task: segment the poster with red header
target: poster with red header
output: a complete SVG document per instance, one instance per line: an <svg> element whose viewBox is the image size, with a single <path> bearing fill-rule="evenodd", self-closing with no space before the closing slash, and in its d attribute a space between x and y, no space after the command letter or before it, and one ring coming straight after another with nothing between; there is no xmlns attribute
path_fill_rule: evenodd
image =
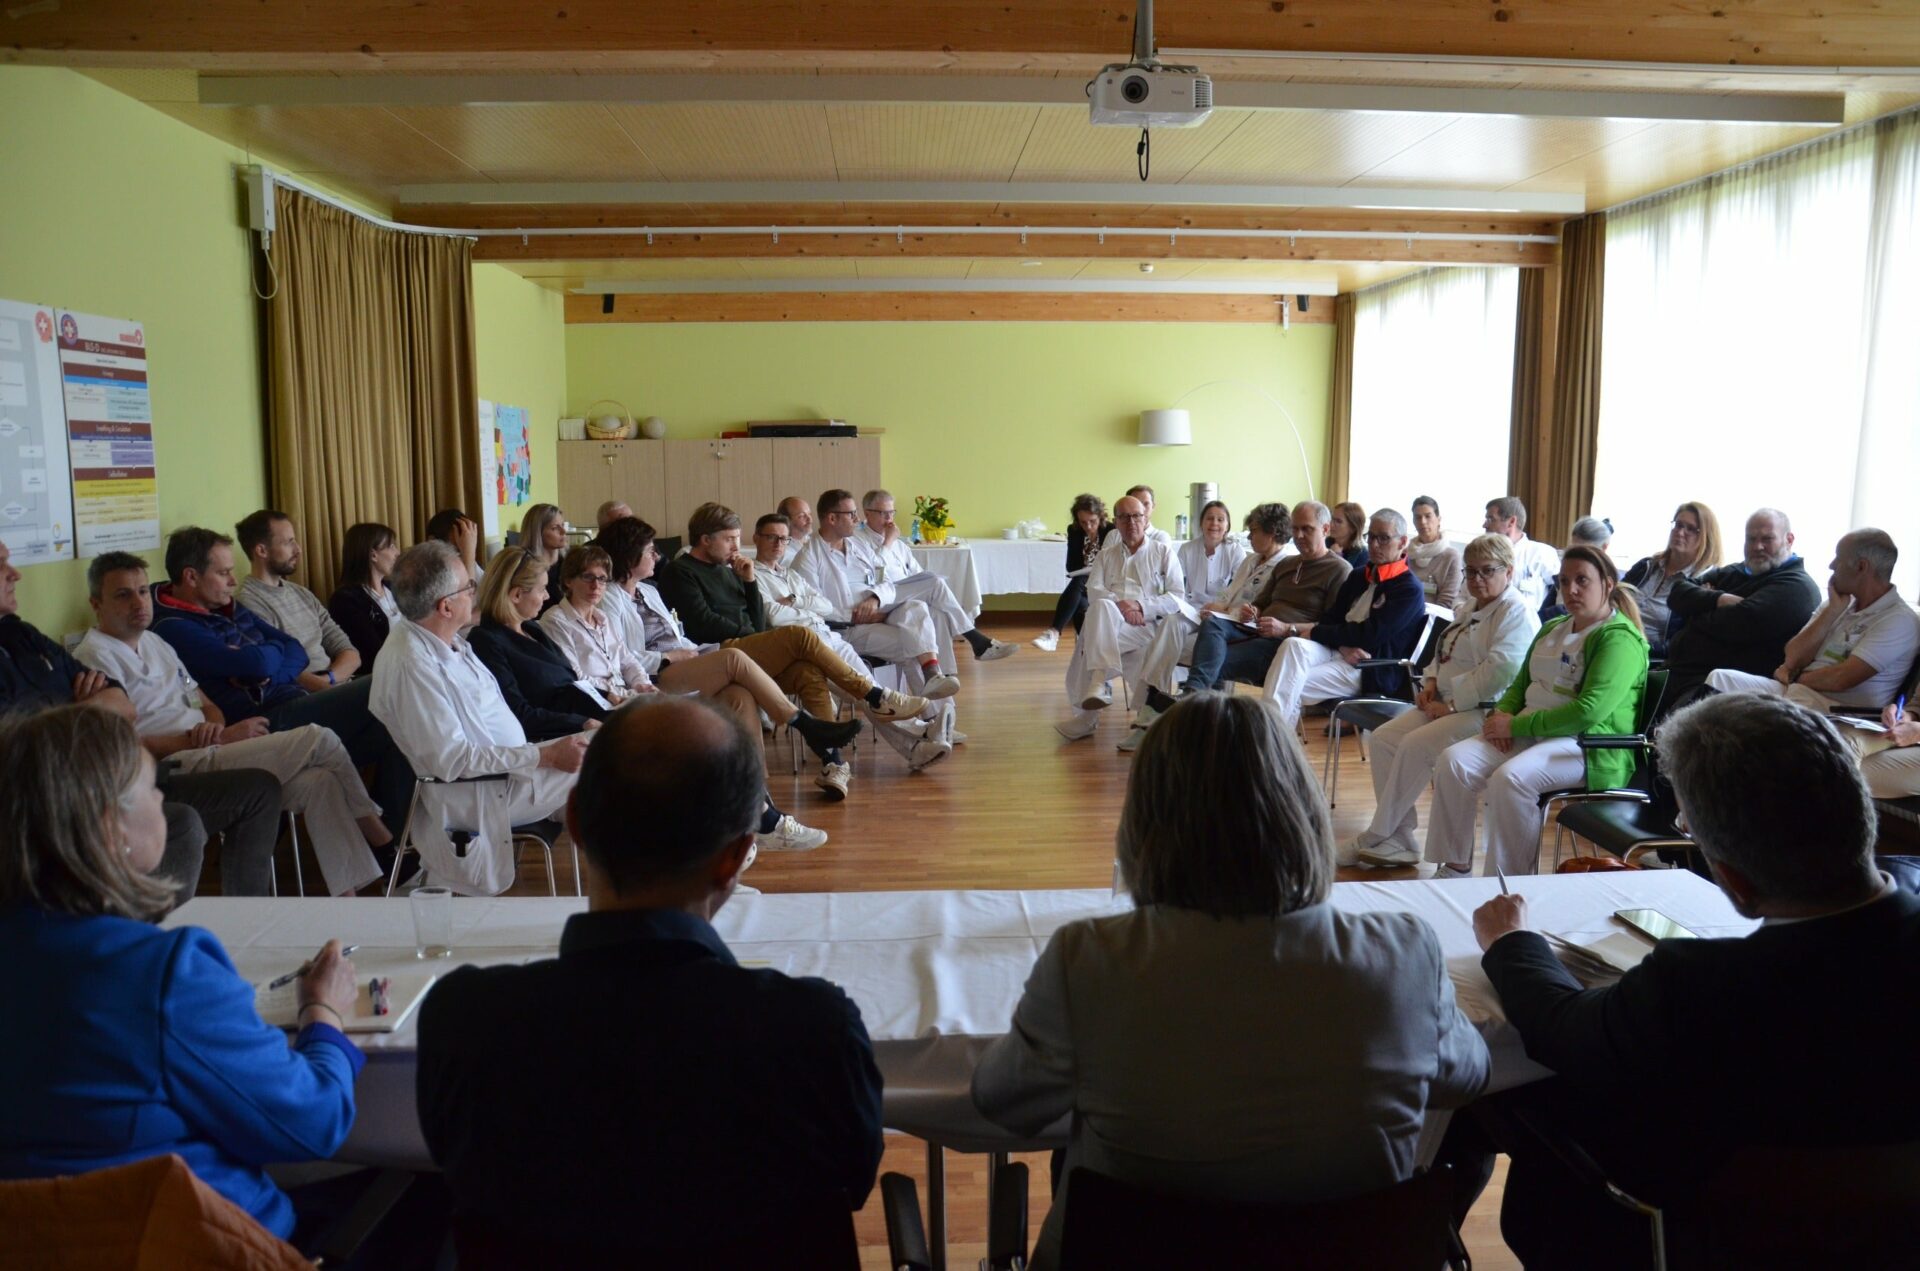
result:
<svg viewBox="0 0 1920 1271"><path fill-rule="evenodd" d="M64 395L78 557L91 557L107 551L155 549L160 542L154 438L144 326L138 321L59 311L56 335Z"/></svg>

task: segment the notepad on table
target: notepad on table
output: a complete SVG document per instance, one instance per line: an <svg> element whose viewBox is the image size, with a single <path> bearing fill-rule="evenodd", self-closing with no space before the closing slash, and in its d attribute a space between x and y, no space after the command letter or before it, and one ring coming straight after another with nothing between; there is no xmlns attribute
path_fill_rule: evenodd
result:
<svg viewBox="0 0 1920 1271"><path fill-rule="evenodd" d="M388 980L387 998L388 1013L375 1015L368 979L360 979L353 1007L344 1022L344 1031L350 1033L392 1032L403 1025L437 979L436 974L423 972L382 977ZM256 985L256 1009L265 1023L291 1031L298 1027L298 982L270 991L264 983Z"/></svg>

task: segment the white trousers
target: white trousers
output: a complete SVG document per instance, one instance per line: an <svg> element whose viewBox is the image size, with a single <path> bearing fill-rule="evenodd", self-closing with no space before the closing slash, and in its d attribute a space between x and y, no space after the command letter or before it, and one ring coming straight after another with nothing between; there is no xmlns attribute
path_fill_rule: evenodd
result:
<svg viewBox="0 0 1920 1271"><path fill-rule="evenodd" d="M510 828L554 817L563 807L579 775L552 768L538 768L510 773L505 782L484 782L465 785L431 785L422 787L411 830L426 869L424 878L463 895L498 895L513 884L516 868ZM474 834L464 856L457 854L449 831L465 830Z"/></svg>
<svg viewBox="0 0 1920 1271"><path fill-rule="evenodd" d="M1427 860L1465 870L1472 864L1476 807L1484 791L1488 846L1483 874L1491 877L1497 869L1511 875L1537 873L1540 837L1545 823L1538 796L1552 789L1581 786L1585 779L1585 761L1574 737L1513 738L1511 751L1504 753L1477 735L1446 748L1434 770L1434 794L1425 852Z"/></svg>
<svg viewBox="0 0 1920 1271"><path fill-rule="evenodd" d="M960 605L944 579L929 572L921 572L895 584L896 602L916 601L922 604L932 618L932 631L936 638L934 650L943 671L951 674L957 672L958 664L953 644L963 633L973 630L976 624Z"/></svg>
<svg viewBox="0 0 1920 1271"><path fill-rule="evenodd" d="M1102 599L1090 601L1067 671L1065 689L1074 707L1116 676L1124 676L1135 701L1140 701L1143 654L1164 621L1151 619L1144 627L1128 624L1115 601Z"/></svg>
<svg viewBox="0 0 1920 1271"><path fill-rule="evenodd" d="M1266 698L1279 706L1289 728L1297 727L1303 705L1337 698L1355 696L1361 692L1361 672L1344 661L1337 650L1303 638L1296 637L1285 640L1269 667L1263 688Z"/></svg>
<svg viewBox="0 0 1920 1271"><path fill-rule="evenodd" d="M328 894L339 896L380 878L382 872L357 823L359 817L378 815L381 810L369 797L358 771L334 731L318 725L309 725L238 742L175 753L182 771L193 772L254 768L271 772L283 785L283 809L302 815Z"/></svg>
<svg viewBox="0 0 1920 1271"><path fill-rule="evenodd" d="M1484 713L1473 709L1432 720L1416 708L1372 731L1369 738L1370 770L1377 804L1373 820L1360 838L1364 847L1418 848L1413 836L1418 824L1416 803L1431 782L1440 756L1455 743L1479 735Z"/></svg>
<svg viewBox="0 0 1920 1271"><path fill-rule="evenodd" d="M853 625L836 634L861 654L894 663L911 662L916 669L924 656L938 653L939 640L934 620L927 606L919 600L905 600L883 609L881 622Z"/></svg>
<svg viewBox="0 0 1920 1271"><path fill-rule="evenodd" d="M1798 683L1788 687L1772 677L1763 677L1732 670L1715 670L1710 672L1706 682L1709 688L1722 693L1754 693L1783 698L1819 713L1826 714L1837 704L1835 699Z"/></svg>
<svg viewBox="0 0 1920 1271"><path fill-rule="evenodd" d="M1166 617L1158 624L1142 658L1140 676L1141 682L1169 696L1175 695L1177 668L1183 664L1190 664L1199 629L1199 625L1178 612Z"/></svg>

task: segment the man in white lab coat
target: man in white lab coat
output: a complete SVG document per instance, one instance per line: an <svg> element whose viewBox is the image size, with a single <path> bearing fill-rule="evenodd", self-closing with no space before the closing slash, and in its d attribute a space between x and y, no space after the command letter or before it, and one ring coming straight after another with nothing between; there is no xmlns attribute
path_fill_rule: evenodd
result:
<svg viewBox="0 0 1920 1271"><path fill-rule="evenodd" d="M1164 620L1178 613L1194 619L1195 614L1182 598L1184 579L1176 551L1167 540L1149 537L1146 504L1129 494L1115 504L1116 532L1108 537L1088 575L1088 609L1066 677L1067 696L1076 713L1054 727L1070 741L1092 736L1101 710L1111 703L1110 680L1123 674L1136 701L1142 701L1142 657Z"/></svg>
<svg viewBox="0 0 1920 1271"><path fill-rule="evenodd" d="M430 539L401 554L388 580L405 621L394 626L373 671L370 706L418 775L452 783L479 776L504 775L504 780L428 786L421 790L411 829L431 880L467 895L497 895L513 883L515 868L510 838L511 827L550 818L563 807L579 773L588 738L585 732L533 746L502 696L497 681L459 633L472 622L475 588L458 553L446 543ZM449 831L472 831L475 837L465 856L457 854Z"/></svg>
<svg viewBox="0 0 1920 1271"><path fill-rule="evenodd" d="M872 553L878 565L876 596L885 591L880 603L911 599L924 603L934 619L940 665L948 674L958 670L952 645L955 638L966 640L977 661L993 661L1017 653L1018 645L992 639L978 630L972 617L961 606L945 580L921 567L895 522L895 497L885 489L868 490L860 502L865 521L853 533ZM823 495L820 504L822 524L819 532L824 533L828 495ZM836 495L846 495L845 491L832 491Z"/></svg>

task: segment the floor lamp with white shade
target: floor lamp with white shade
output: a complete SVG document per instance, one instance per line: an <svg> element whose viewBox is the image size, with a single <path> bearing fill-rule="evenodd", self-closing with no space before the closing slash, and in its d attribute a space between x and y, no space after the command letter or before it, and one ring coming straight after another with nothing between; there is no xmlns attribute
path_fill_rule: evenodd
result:
<svg viewBox="0 0 1920 1271"><path fill-rule="evenodd" d="M1191 445L1192 434L1190 413L1179 405L1202 391L1218 387L1236 387L1256 393L1276 409L1292 431L1298 450L1309 499L1316 499L1310 465L1302 437L1292 416L1283 404L1268 391L1253 383L1235 379L1223 379L1204 383L1184 393L1168 408L1140 411L1138 442L1141 446Z"/></svg>

